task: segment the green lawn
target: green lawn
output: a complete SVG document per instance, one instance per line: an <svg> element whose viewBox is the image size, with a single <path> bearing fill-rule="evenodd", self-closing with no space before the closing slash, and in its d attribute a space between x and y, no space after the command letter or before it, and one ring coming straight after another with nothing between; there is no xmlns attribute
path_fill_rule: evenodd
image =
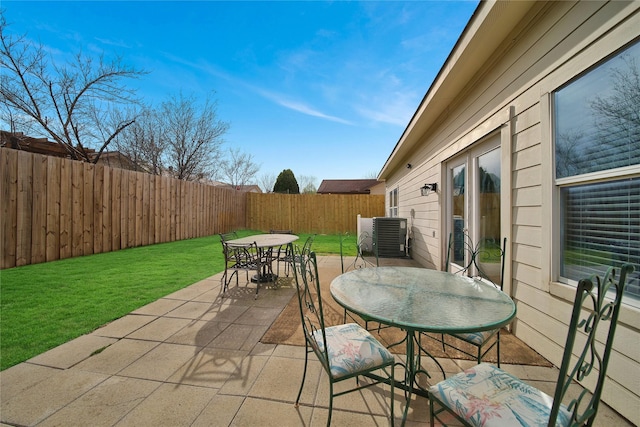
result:
<svg viewBox="0 0 640 427"><path fill-rule="evenodd" d="M0 271L0 371L10 367L93 330L130 312L175 291L222 271L224 264L218 235L130 249L8 269ZM312 248L319 254L339 254L340 235L317 235ZM238 235L243 236L256 233L251 231L240 231ZM301 245L309 234L300 234Z"/></svg>

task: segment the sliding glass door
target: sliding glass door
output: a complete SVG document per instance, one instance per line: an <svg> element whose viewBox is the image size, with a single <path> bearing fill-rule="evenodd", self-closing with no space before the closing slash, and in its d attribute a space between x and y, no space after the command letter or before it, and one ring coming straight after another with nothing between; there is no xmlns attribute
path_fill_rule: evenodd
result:
<svg viewBox="0 0 640 427"><path fill-rule="evenodd" d="M480 262L487 264L487 270L494 271L497 263L496 280L500 278L499 259L492 256L501 246L500 201L501 167L500 135L495 135L486 141L475 146L448 162L448 189L447 193L448 223L448 230L453 239L453 249L451 255L451 262L455 264L467 263L463 249L465 234L474 245L484 249Z"/></svg>

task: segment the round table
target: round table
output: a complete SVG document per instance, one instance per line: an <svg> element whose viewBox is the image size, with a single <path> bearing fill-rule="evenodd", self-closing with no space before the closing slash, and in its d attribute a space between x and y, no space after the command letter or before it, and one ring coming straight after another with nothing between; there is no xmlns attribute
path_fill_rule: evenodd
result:
<svg viewBox="0 0 640 427"><path fill-rule="evenodd" d="M270 282L275 282L278 278L277 274L273 273L272 263L273 253L273 248L283 246L298 240L299 236L291 234L262 234L252 235L236 239L228 240L227 243L231 246L238 246L249 245L255 243L258 249L262 250L262 255L270 260L263 266L263 271L259 274L253 277L251 281L263 283Z"/></svg>
<svg viewBox="0 0 640 427"><path fill-rule="evenodd" d="M430 375L420 365L420 349L435 361L444 375L444 369L419 343L415 333L426 332L449 334L480 331L496 329L510 323L517 313L515 303L510 297L492 284L464 276L429 269L410 267L376 267L354 270L336 277L331 283L330 290L333 298L346 309L370 321L374 321L406 331L406 350L405 381L399 385L408 393L403 419L405 420L412 392L426 397L426 390L417 384L415 376L421 372Z"/></svg>
<svg viewBox="0 0 640 427"><path fill-rule="evenodd" d="M258 248L265 248L283 246L298 240L298 236L291 234L257 234L227 241L228 244L233 245L238 245L238 246L251 244L255 242Z"/></svg>

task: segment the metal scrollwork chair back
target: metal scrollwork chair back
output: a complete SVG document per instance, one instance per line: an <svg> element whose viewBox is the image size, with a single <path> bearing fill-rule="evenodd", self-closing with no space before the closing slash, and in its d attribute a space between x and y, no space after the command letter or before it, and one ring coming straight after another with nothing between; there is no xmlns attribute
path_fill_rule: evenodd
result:
<svg viewBox="0 0 640 427"><path fill-rule="evenodd" d="M353 255L349 255L352 253L353 238L349 233L341 234L340 237L340 246L341 268L342 273L357 269L372 267L375 267L379 265L379 261L376 255L376 264L366 258L365 259L365 254L369 254L373 252L373 247L368 243L371 239L370 233L362 232L356 237L355 244L355 257L352 261L345 265L345 261L349 262ZM354 320L356 320L351 313L344 309L343 323L347 321L347 316ZM368 331L370 319L361 316L365 322L365 327ZM377 329L382 328L379 324Z"/></svg>
<svg viewBox="0 0 640 427"><path fill-rule="evenodd" d="M376 264L366 258L365 259L365 254L369 254L373 253L373 248L369 243L371 237L369 233L365 232L361 232L356 238L355 245L355 249L356 255L352 262L345 265L345 261L349 261L353 255L346 255L352 252L349 247L350 246L354 245L352 238L349 233L341 234L340 240L341 271L344 273L351 270L356 269L378 266L378 260L376 256Z"/></svg>
<svg viewBox="0 0 640 427"><path fill-rule="evenodd" d="M475 246L467 232L463 233L450 233L446 261L446 270L454 274L461 274L488 282L502 290L503 288L505 256L507 238L502 239L501 245L499 240L491 239L484 239ZM497 364L500 368L500 329L470 333L453 334L453 340L444 335L439 336L442 342L443 349L452 348L458 351L476 359L477 363L481 363L482 359L492 348L496 347ZM477 350L473 353L466 347L456 344L456 340L461 340Z"/></svg>
<svg viewBox="0 0 640 427"><path fill-rule="evenodd" d="M432 386L429 390L430 419L432 427L436 416L445 410L453 415L466 426L524 425L573 426L592 425L597 414L612 347L627 277L635 270L632 265L626 264L619 268L610 267L602 277L596 275L579 281L574 301L561 365L553 398L534 387L490 364L482 363ZM583 383L590 374L598 375L592 391L585 389L574 398L568 392L570 385L576 381ZM582 348L575 342L584 343Z"/></svg>

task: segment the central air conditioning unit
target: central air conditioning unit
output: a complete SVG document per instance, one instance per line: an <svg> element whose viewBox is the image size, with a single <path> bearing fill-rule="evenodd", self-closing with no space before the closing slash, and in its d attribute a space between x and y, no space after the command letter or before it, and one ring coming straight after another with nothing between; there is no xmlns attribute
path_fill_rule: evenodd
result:
<svg viewBox="0 0 640 427"><path fill-rule="evenodd" d="M373 233L375 249L378 257L406 257L407 218L385 217L373 217Z"/></svg>

